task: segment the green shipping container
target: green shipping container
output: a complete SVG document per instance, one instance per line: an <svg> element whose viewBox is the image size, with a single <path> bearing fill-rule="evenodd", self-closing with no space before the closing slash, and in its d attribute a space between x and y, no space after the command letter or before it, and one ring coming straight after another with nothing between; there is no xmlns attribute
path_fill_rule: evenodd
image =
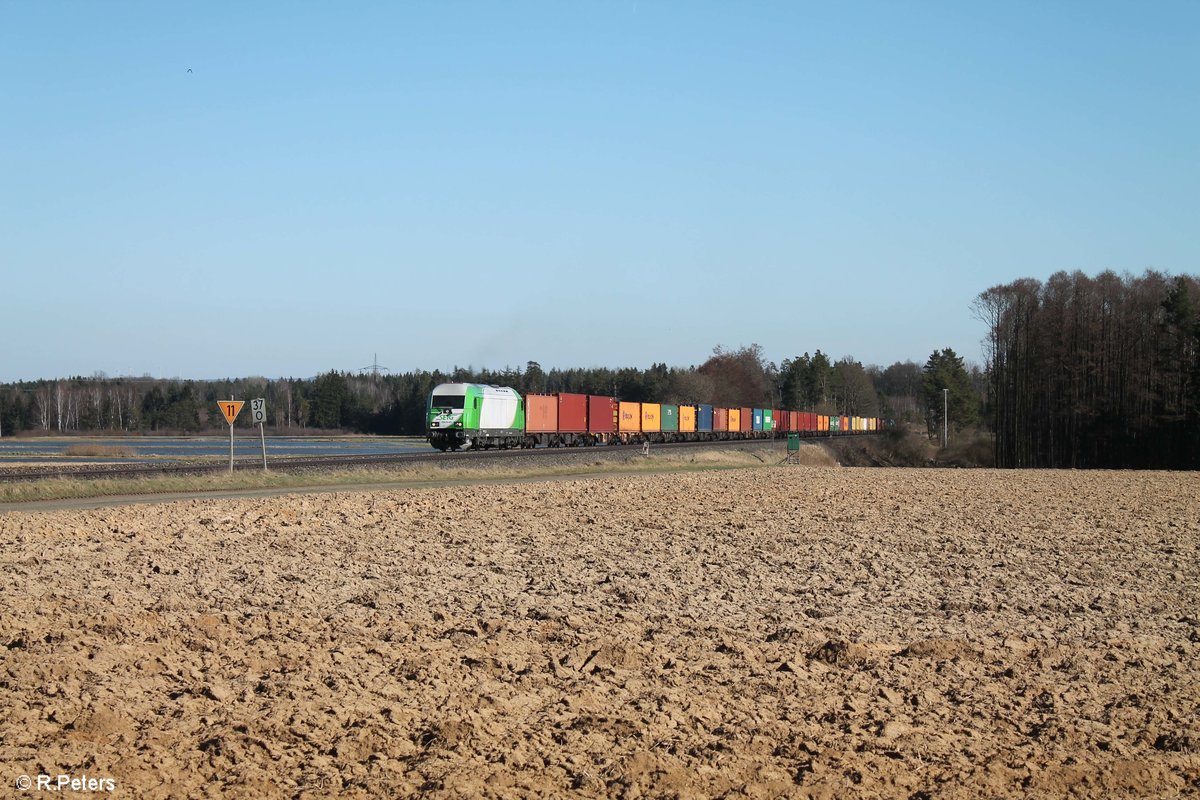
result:
<svg viewBox="0 0 1200 800"><path fill-rule="evenodd" d="M679 432L679 407L675 405L661 404L661 431L666 432Z"/></svg>
<svg viewBox="0 0 1200 800"><path fill-rule="evenodd" d="M769 432L774 430L773 414L771 409L763 409L763 432Z"/></svg>

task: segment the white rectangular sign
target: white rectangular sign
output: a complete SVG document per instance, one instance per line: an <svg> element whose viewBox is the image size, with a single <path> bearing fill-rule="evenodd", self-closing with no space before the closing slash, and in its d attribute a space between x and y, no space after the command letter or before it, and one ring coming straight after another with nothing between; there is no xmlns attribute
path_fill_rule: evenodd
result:
<svg viewBox="0 0 1200 800"><path fill-rule="evenodd" d="M252 422L256 424L261 424L265 423L266 415L265 398L259 398L250 400L252 418Z"/></svg>

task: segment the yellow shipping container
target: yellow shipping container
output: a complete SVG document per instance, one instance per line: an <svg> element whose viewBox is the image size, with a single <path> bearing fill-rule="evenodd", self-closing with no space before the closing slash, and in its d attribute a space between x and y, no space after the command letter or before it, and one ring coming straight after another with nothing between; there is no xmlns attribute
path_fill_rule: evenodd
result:
<svg viewBox="0 0 1200 800"><path fill-rule="evenodd" d="M640 404L636 402L619 402L619 432L630 432L635 433L641 431L641 415Z"/></svg>
<svg viewBox="0 0 1200 800"><path fill-rule="evenodd" d="M741 414L740 408L730 408L728 411L728 430L732 432L736 432L740 430Z"/></svg>
<svg viewBox="0 0 1200 800"><path fill-rule="evenodd" d="M654 403L641 403L641 412L642 432L659 432L661 429L661 409L660 404Z"/></svg>
<svg viewBox="0 0 1200 800"><path fill-rule="evenodd" d="M681 405L679 408L679 432L695 432L696 428L696 408L693 406L685 406Z"/></svg>

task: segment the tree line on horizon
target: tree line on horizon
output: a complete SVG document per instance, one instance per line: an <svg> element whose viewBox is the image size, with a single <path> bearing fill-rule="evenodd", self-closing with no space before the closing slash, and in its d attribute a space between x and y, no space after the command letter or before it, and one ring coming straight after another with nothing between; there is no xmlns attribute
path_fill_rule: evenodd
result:
<svg viewBox="0 0 1200 800"><path fill-rule="evenodd" d="M819 350L774 364L765 360L758 344L736 349L717 348L701 366L671 367L659 362L647 368L573 368L544 370L537 361L528 361L524 368L425 370L386 375L331 371L310 379L270 379L259 377L218 380L191 380L95 376L0 385L0 436L28 433L204 433L227 428L217 400L266 398L269 427L278 432L344 431L391 435L424 434L426 400L433 387L443 382L469 382L511 386L522 392L571 392L612 395L625 400L783 408L919 422L932 410L924 400L930 372L910 360L886 367L865 366L849 356L835 361ZM968 370L950 349L954 378L967 386L983 387L982 372ZM951 414L955 421L972 416L969 408ZM235 424L249 427L249 414L241 414ZM976 392L974 418L980 400Z"/></svg>
<svg viewBox="0 0 1200 800"><path fill-rule="evenodd" d="M1191 275L1172 277L1156 271L1120 276L1108 270L1092 278L1079 271L1054 273L1046 282L1023 279L990 288L978 295L972 310L989 327L985 344L988 422L994 433L996 465L1004 467L1200 468L1200 280Z"/></svg>
<svg viewBox="0 0 1200 800"><path fill-rule="evenodd" d="M0 436L33 433L199 433L223 430L227 426L215 402L220 399L266 397L269 425L278 434L329 431L418 435L424 432L426 399L434 386L447 381L509 385L523 392L575 392L616 396L626 400L781 408L881 418L924 425L930 439L940 439L944 421L953 434L979 427L992 434L997 467L1200 468L1200 278L1149 271L1140 276L1059 272L1045 281L1022 279L985 290L975 300L971 310L987 327L984 365L969 365L950 348L933 352L923 365L899 361L887 367L865 366L849 356L836 361L819 350L775 363L765 361L759 345L730 349L718 346L700 366L672 367L656 362L649 367L544 369L532 359L523 368L426 370L384 375L331 371L313 378L190 380L95 376L0 385ZM250 426L248 413L236 424Z"/></svg>

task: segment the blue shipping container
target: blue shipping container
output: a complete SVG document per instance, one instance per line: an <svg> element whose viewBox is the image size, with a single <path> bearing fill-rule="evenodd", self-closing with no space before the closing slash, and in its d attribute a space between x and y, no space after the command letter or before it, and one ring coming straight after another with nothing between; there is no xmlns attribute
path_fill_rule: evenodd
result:
<svg viewBox="0 0 1200 800"><path fill-rule="evenodd" d="M711 432L713 429L713 405L702 404L697 407L697 412L696 427L697 431Z"/></svg>
<svg viewBox="0 0 1200 800"><path fill-rule="evenodd" d="M753 410L753 421L752 428L756 431L763 431L763 409L757 409L757 408Z"/></svg>

